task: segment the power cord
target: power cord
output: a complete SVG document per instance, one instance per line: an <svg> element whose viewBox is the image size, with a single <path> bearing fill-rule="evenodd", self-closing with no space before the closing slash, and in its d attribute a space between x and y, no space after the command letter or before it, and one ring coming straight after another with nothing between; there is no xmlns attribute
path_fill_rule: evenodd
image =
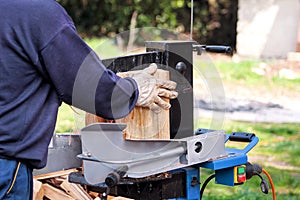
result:
<svg viewBox="0 0 300 200"><path fill-rule="evenodd" d="M263 173L267 176L270 184L271 185L272 193L273 200L276 200L276 193L275 189L274 184L271 177L269 173L259 165L257 164L252 164L248 162L247 164L246 162L246 178L247 180L252 178L253 176L257 176L261 179L261 183L260 184L261 190L264 194L268 194L269 188L269 186L267 182L260 174ZM214 178L215 178L215 174L212 174L206 179L201 188L200 193L200 199L202 199L203 194L206 187L210 181Z"/></svg>
<svg viewBox="0 0 300 200"><path fill-rule="evenodd" d="M261 180L261 185L260 183L261 190L263 193L268 194L269 188L267 181L259 174L263 173L267 176L272 189L272 194L273 200L276 200L276 194L274 184L271 177L269 173L259 165L257 164L252 164L248 162L246 165L246 178L247 180L253 177L254 175L259 176L259 177Z"/></svg>
<svg viewBox="0 0 300 200"><path fill-rule="evenodd" d="M203 194L206 187L209 182L214 178L215 178L215 174L210 175L208 178L207 178L203 184L202 188L201 186L200 195L200 199L202 199Z"/></svg>
<svg viewBox="0 0 300 200"><path fill-rule="evenodd" d="M276 194L274 184L272 179L269 173L264 169L262 169L262 172L267 176L271 186L272 192L272 194L273 200L276 200Z"/></svg>
<svg viewBox="0 0 300 200"><path fill-rule="evenodd" d="M263 180L263 177L259 174L255 174L260 177L261 181L260 188L261 186L261 190L264 194L268 194L269 188L268 184L264 178Z"/></svg>

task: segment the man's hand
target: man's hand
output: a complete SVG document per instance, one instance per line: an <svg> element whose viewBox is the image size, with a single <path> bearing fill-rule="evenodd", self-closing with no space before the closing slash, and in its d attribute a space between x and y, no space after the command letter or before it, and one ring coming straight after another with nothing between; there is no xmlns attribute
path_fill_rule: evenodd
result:
<svg viewBox="0 0 300 200"><path fill-rule="evenodd" d="M138 85L139 93L138 102L137 100L136 106L147 107L156 113L160 113L162 107L164 109L169 109L171 106L169 102L164 101L161 97L165 97L169 99L173 99L177 97L178 93L174 90L177 84L174 82L169 80L165 80L159 79L153 76L157 69L157 65L153 63L150 66L142 70L133 71L118 73L121 78L130 77L134 79Z"/></svg>

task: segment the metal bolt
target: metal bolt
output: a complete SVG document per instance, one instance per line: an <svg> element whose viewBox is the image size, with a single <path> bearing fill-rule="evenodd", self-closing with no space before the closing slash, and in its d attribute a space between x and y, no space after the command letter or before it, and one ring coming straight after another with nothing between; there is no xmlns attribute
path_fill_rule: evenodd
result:
<svg viewBox="0 0 300 200"><path fill-rule="evenodd" d="M86 153L87 158L88 157L92 157L92 155L89 151L88 153Z"/></svg>

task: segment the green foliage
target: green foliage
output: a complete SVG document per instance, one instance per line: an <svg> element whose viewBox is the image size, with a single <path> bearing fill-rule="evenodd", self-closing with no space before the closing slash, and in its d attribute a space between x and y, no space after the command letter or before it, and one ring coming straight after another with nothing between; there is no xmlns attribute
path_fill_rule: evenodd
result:
<svg viewBox="0 0 300 200"><path fill-rule="evenodd" d="M58 117L57 115L56 131L55 129L56 133L74 132L74 116L72 108L68 105L63 103L59 108Z"/></svg>
<svg viewBox="0 0 300 200"><path fill-rule="evenodd" d="M152 27L175 30L181 33L190 33L191 7L191 2L183 0L170 1L168 0L126 0L122 1L114 0L57 0L67 11L74 21L78 31L83 37L100 36L111 36L129 30L134 13L137 13L135 28ZM226 0L216 1L203 0L199 1L194 1L194 19L193 38L200 43L211 43L235 46L237 4L237 0L232 1Z"/></svg>
<svg viewBox="0 0 300 200"><path fill-rule="evenodd" d="M175 1L171 3L169 1L135 0L118 1L116 0L94 0L86 1L64 0L58 1L63 5L75 22L80 33L87 36L94 36L107 35L111 33L117 33L129 30L132 16L134 12L138 13L136 21L137 22L136 27L142 27L149 26L161 28L176 28L177 24L176 14L174 10L184 7L184 1Z"/></svg>
<svg viewBox="0 0 300 200"><path fill-rule="evenodd" d="M104 59L113 57L117 57L123 54L122 50L115 44L115 41L109 38L100 38L102 39L94 38L86 38L85 41L100 57L102 59Z"/></svg>

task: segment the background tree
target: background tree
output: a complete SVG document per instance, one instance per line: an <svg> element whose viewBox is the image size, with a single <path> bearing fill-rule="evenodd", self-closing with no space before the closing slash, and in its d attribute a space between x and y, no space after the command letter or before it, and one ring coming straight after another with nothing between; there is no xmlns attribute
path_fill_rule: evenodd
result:
<svg viewBox="0 0 300 200"><path fill-rule="evenodd" d="M183 0L123 0L125 1L117 0L58 0L61 4L68 12L75 22L78 32L84 37L112 36L118 33L129 30L133 19L134 19L135 27L139 28L146 27L153 27L169 29L188 34L190 31L190 16L191 2ZM194 18L193 39L204 44L218 44L229 45L235 48L236 42L236 34L237 8L238 0L198 0L194 2Z"/></svg>

